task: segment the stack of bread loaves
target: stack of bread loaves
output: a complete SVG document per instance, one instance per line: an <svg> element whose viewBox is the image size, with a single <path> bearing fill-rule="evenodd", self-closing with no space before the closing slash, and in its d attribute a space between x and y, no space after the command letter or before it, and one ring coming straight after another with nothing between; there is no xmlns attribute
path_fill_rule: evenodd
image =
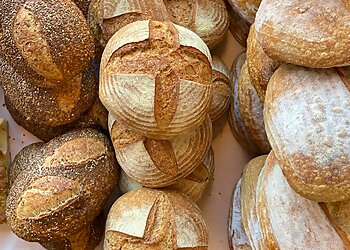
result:
<svg viewBox="0 0 350 250"><path fill-rule="evenodd" d="M350 164L350 56L348 52L350 48L350 9L347 1L337 0L332 1L262 0L248 42L247 63L251 62L257 77L267 72L269 80L255 86L258 95L264 103L264 119L267 136L272 148L268 157L262 156L251 161L246 167L241 180L237 185L233 196L229 232L230 241L234 249L350 249L349 215L350 183L349 178ZM261 48L264 54L248 52L252 47ZM262 62L261 55L268 59L264 65L258 65ZM249 40L255 38L255 44L249 48ZM270 74L271 69L276 72Z"/></svg>

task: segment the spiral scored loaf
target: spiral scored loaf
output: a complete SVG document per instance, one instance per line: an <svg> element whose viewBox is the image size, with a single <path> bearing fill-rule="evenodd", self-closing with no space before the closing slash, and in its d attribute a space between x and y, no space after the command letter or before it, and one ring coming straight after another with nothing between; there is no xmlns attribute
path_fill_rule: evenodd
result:
<svg viewBox="0 0 350 250"><path fill-rule="evenodd" d="M106 225L104 245L104 250L121 249L123 248L132 250L143 249L187 249L208 250L208 229L199 209L194 202L185 196L175 191L163 191L143 188L123 195L115 202L109 212Z"/></svg>
<svg viewBox="0 0 350 250"><path fill-rule="evenodd" d="M157 140L148 138L132 132L125 128L120 122L115 120L112 115L109 115L109 129L112 140L118 161L125 172L131 177L145 186L150 187L162 187L167 186L175 182L180 178L184 177L191 173L203 160L210 147L211 139L211 122L209 116L199 128L192 130L185 134L173 138L169 140Z"/></svg>
<svg viewBox="0 0 350 250"><path fill-rule="evenodd" d="M214 153L211 147L203 161L203 162L198 165L189 175L180 179L175 183L165 188L170 189L174 189L179 191L185 194L189 197L196 202L202 197L204 191L209 185L214 174ZM124 171L121 171L120 178L119 182L118 182L121 193L125 193L139 189L140 189L144 186L138 182L129 177Z"/></svg>
<svg viewBox="0 0 350 250"><path fill-rule="evenodd" d="M250 29L249 35L247 41L247 65L250 78L252 84L256 90L257 94L262 102L263 104L265 100L265 95L267 87L269 80L276 69L280 66L280 62L279 62L268 57L256 39L255 34L255 29L253 24Z"/></svg>
<svg viewBox="0 0 350 250"><path fill-rule="evenodd" d="M8 174L9 166L11 162L10 156L9 141L8 126L8 122L5 120L1 118L0 121L0 224L4 223L6 220L5 212L6 208L6 200L8 193L9 182L8 178Z"/></svg>
<svg viewBox="0 0 350 250"><path fill-rule="evenodd" d="M213 123L220 118L225 112L228 109L230 101L231 91L230 89L232 77L227 67L222 60L218 57L214 56L212 61L213 69L213 95L210 107L209 115Z"/></svg>
<svg viewBox="0 0 350 250"><path fill-rule="evenodd" d="M164 2L168 11L170 20L177 24L188 28L200 36L208 46L211 49L217 46L225 37L229 24L227 11L223 0L164 0Z"/></svg>
<svg viewBox="0 0 350 250"><path fill-rule="evenodd" d="M293 65L283 65L272 76L267 89L264 113L265 125L270 143L280 163L287 180L298 193L307 198L317 201L333 202L350 199L350 135L349 131L350 115L349 68L329 69L311 69Z"/></svg>
<svg viewBox="0 0 350 250"><path fill-rule="evenodd" d="M3 42L4 58L14 69L19 74L24 78L38 85L51 87L57 85L64 85L64 82L73 78L80 74L89 64L94 52L93 38L85 19L81 12L74 3L69 0L62 0L58 1L50 0L42 0L38 1L28 0L3 0L0 5L1 11ZM49 15L46 13L53 13Z"/></svg>
<svg viewBox="0 0 350 250"><path fill-rule="evenodd" d="M158 21L168 21L168 14L165 6L163 0L126 0L122 1L108 0L93 0L90 6L89 15L89 23L95 36L98 40L101 46L105 47L108 41L118 30L126 25L136 21L146 20L150 19Z"/></svg>
<svg viewBox="0 0 350 250"><path fill-rule="evenodd" d="M86 129L69 132L56 138L45 144L39 143L26 150L22 150L16 157L11 167L15 174L10 174L12 183L7 202L7 209L6 213L11 230L20 237L28 241L36 241L41 242L58 241L66 239L80 231L97 217L112 188L116 184L117 174L116 163L111 145L106 136L96 130Z"/></svg>
<svg viewBox="0 0 350 250"><path fill-rule="evenodd" d="M349 38L350 34L350 12L343 0L324 1L318 0L310 0L304 1L294 0L290 1L278 0L264 0L261 4L256 16L255 23L255 27L257 39L268 56L273 59L286 62L313 68L326 68L350 65L350 56L348 52L350 48Z"/></svg>
<svg viewBox="0 0 350 250"><path fill-rule="evenodd" d="M183 27L175 25L169 22L147 21L139 21L128 25L119 30L109 41L103 54L100 73L100 89L99 93L101 101L110 113L124 125L137 133L152 138L167 139L199 126L206 118L212 96L212 79L211 58L209 50L202 40L193 32Z"/></svg>

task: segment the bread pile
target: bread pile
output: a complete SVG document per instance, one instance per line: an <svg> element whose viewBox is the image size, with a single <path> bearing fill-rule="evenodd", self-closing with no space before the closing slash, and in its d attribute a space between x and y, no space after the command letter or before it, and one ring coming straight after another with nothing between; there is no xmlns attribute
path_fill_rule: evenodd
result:
<svg viewBox="0 0 350 250"><path fill-rule="evenodd" d="M237 184L233 197L229 230L231 246L236 249L350 249L349 220L349 206L350 194L349 190L350 148L350 83L349 64L350 11L348 4L340 0L326 2L322 1L302 1L263 0L256 15L255 24L251 27L248 40L247 63L250 80L256 90L256 95L263 105L263 117L267 137L272 149L266 160L264 156L254 159L246 166L241 181ZM240 73L241 79L244 73L244 64Z"/></svg>

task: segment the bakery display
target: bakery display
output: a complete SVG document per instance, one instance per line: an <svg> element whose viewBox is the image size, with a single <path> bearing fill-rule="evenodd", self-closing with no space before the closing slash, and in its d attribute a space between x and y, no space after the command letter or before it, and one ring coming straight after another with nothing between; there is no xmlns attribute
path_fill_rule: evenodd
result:
<svg viewBox="0 0 350 250"><path fill-rule="evenodd" d="M6 217L5 213L6 207L6 200L8 193L8 185L9 187L8 175L9 167L11 162L10 155L9 142L8 135L9 137L8 123L5 119L1 118L0 119L0 224L5 223L6 221Z"/></svg>
<svg viewBox="0 0 350 250"><path fill-rule="evenodd" d="M49 244L56 241L65 241L85 228L97 217L117 180L117 169L112 147L106 136L96 130L86 129L82 130L75 130L55 138L47 143L41 143L24 150L17 155L11 167L15 174L11 174L11 186L8 197L6 215L12 231L22 238L29 241L37 241L43 244Z"/></svg>
<svg viewBox="0 0 350 250"><path fill-rule="evenodd" d="M206 224L200 213L199 209L194 202L185 196L175 191L162 191L144 188L123 195L115 202L109 212L106 224L104 246L104 250L113 249L180 249L208 249L208 229Z"/></svg>
<svg viewBox="0 0 350 250"><path fill-rule="evenodd" d="M211 58L209 50L202 40L193 32L183 27L175 25L169 22L147 21L137 21L122 28L110 39L102 56L100 75L100 89L99 94L101 101L110 113L128 128L140 134L151 138L166 139L179 135L202 124L206 118L212 96L212 79ZM138 66L142 64L142 69Z"/></svg>

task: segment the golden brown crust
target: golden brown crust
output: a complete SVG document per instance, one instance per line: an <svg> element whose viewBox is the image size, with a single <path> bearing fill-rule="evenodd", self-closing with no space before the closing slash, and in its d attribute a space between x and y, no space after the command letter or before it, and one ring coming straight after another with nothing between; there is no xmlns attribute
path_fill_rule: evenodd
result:
<svg viewBox="0 0 350 250"><path fill-rule="evenodd" d="M87 67L94 53L94 49L93 38L83 15L73 2L66 0L55 1L51 0L29 1L21 0L11 1L5 0L1 2L3 22L2 22L4 50L4 58L20 75L38 85L41 86L48 83L55 85L61 86L61 81L67 81L79 74ZM43 80L45 78L52 80L50 83ZM65 20L64 25L62 25L62 20ZM51 15L47 15L47 13L55 13Z"/></svg>
<svg viewBox="0 0 350 250"><path fill-rule="evenodd" d="M100 212L104 203L116 182L117 176L116 163L111 145L107 138L100 132L90 129L73 131L56 138L38 147L34 150L24 150L19 153L17 163L31 164L31 166L20 167L12 184L7 203L7 212L8 222L13 232L25 240L42 242L60 240L78 232L84 226L89 224ZM27 161L25 155L20 155L31 153ZM75 148L69 145L75 142ZM52 157L59 156L60 160Z"/></svg>
<svg viewBox="0 0 350 250"><path fill-rule="evenodd" d="M247 42L247 64L251 82L255 89L260 99L264 104L265 99L265 95L268 83L270 78L275 71L280 65L279 62L268 57L263 50L260 44L256 41L255 33L254 24L250 27L250 31Z"/></svg>
<svg viewBox="0 0 350 250"><path fill-rule="evenodd" d="M92 1L93 0L73 0L73 1L82 12L85 17L86 19L88 15L89 6Z"/></svg>
<svg viewBox="0 0 350 250"><path fill-rule="evenodd" d="M105 234L104 249L122 249L123 247L131 250L142 249L160 249L164 250L181 249L187 249L208 250L208 230L197 206L188 198L175 191L162 191L143 188L139 190L130 192L119 198L113 205L108 215Z"/></svg>
<svg viewBox="0 0 350 250"><path fill-rule="evenodd" d="M127 127L142 135L157 139L168 139L200 125L204 120L208 111L212 93L212 80L211 59L206 45L191 31L179 26L175 26L169 22L139 21L131 24L121 29L112 37L105 50L101 64L100 99L110 113ZM141 62L144 67L139 67Z"/></svg>
<svg viewBox="0 0 350 250"><path fill-rule="evenodd" d="M343 81L334 69L311 69L288 64L280 67L273 75L270 80L266 95L264 114L266 129L271 145L280 163L284 174L289 183L297 193L305 197L316 201L333 202L350 199L350 184L349 180L350 172L349 140L348 125L350 121L349 105L350 93Z"/></svg>
<svg viewBox="0 0 350 250"><path fill-rule="evenodd" d="M169 14L171 21L175 23L190 29L199 35L204 41L211 49L217 46L224 38L228 29L229 24L227 11L223 0L192 0L188 1L170 0L164 1Z"/></svg>
<svg viewBox="0 0 350 250"><path fill-rule="evenodd" d="M238 13L242 18L251 24L254 22L256 13L260 5L261 1L262 0L228 0L234 11Z"/></svg>
<svg viewBox="0 0 350 250"><path fill-rule="evenodd" d="M8 122L5 120L1 118L0 121L0 224L4 223L6 220L5 209L6 211L6 201L8 193L9 187L9 175L8 177L9 167L11 162L10 155L9 141Z"/></svg>
<svg viewBox="0 0 350 250"><path fill-rule="evenodd" d="M349 10L342 0L337 0L325 2L320 0L316 1L311 0L303 1L295 0L291 1L275 0L262 1L256 17L255 27L257 39L268 56L275 60L304 66L314 68L328 68L338 66L345 66L350 64L350 56L348 52L350 48L348 41L350 33L350 14Z"/></svg>

